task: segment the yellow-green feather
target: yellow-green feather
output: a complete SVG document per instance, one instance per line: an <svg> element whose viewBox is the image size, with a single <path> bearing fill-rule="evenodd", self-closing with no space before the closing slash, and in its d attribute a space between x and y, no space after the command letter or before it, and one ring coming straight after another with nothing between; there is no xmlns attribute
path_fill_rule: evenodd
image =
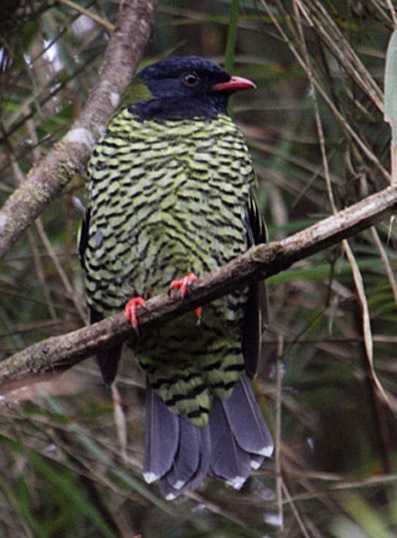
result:
<svg viewBox="0 0 397 538"><path fill-rule="evenodd" d="M127 108L132 105L139 102L148 100L153 98L153 95L140 77L136 76L130 84L126 88L122 94L118 105L116 109L109 119L109 125L115 117L119 115L122 110Z"/></svg>
<svg viewBox="0 0 397 538"><path fill-rule="evenodd" d="M201 119L157 122L140 120L124 107L113 119L94 152L89 165L90 228L85 256L86 284L89 307L104 316L119 311L133 295L142 295L145 299L167 290L171 280L192 272L198 275L215 269L248 249L245 214L254 178L250 157L240 132L228 116L222 115L211 121ZM194 314L190 313L142 336L134 351L153 388L167 404L172 412L186 416L193 424L201 426L208 422L208 413L214 396L229 397L235 383L244 373L244 360L241 347L244 309L248 291L240 291L204 306L201 325L197 326Z"/></svg>

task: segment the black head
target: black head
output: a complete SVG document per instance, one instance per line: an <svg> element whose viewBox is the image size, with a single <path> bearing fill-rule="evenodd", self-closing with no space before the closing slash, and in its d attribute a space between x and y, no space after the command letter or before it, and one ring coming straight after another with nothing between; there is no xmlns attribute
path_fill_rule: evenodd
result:
<svg viewBox="0 0 397 538"><path fill-rule="evenodd" d="M210 119L221 113L226 113L227 102L230 95L235 91L256 87L251 81L238 77L231 77L227 71L212 61L196 56L183 56L163 60L142 70L139 75L152 94L154 99L133 105L134 111L143 119L153 118L158 120L171 119L181 119L199 117Z"/></svg>

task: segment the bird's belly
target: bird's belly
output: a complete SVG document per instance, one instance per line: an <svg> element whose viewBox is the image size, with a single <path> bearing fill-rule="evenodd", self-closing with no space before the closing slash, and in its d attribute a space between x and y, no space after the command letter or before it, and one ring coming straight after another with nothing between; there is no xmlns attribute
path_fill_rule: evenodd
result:
<svg viewBox="0 0 397 538"><path fill-rule="evenodd" d="M198 275L214 270L246 250L247 244L242 216L226 212L222 215L212 208L206 208L203 202L187 207L184 202L174 198L171 208L169 203L159 203L156 209L145 219L140 222L139 226L134 225L126 240L131 242L131 255L134 259L129 265L132 269L127 279L133 284L137 294L150 297L168 288L170 281L192 272Z"/></svg>
<svg viewBox="0 0 397 538"><path fill-rule="evenodd" d="M214 270L246 250L247 243L242 204L234 206L224 204L221 196L200 191L200 185L192 181L177 190L165 190L156 194L155 204L149 197L141 196L139 204L132 204L117 212L108 211L107 216L92 220L89 244L90 281L86 281L89 306L106 316L120 310L131 297L139 295L147 299L167 290L171 281L192 272L198 275Z"/></svg>
<svg viewBox="0 0 397 538"><path fill-rule="evenodd" d="M134 353L156 391L167 401L176 391L179 395L195 393L197 387L206 386L206 398L210 398L211 392L225 396L245 369L241 348L243 311L247 296L246 290L232 293L204 306L200 325L193 311L146 333L143 332L139 341L134 343ZM176 200L172 208L159 205L158 210L140 226L137 239L137 255L141 258L139 270L133 280L139 294L146 298L167 290L171 281L192 272L199 276L205 272L214 270L247 249L243 218L236 210L213 211L209 203L185 207ZM182 400L175 403L175 412L181 412L186 402ZM189 396L189 405L194 409L197 404L194 398ZM174 385L175 378L179 379L177 390ZM208 388L214 386L213 391Z"/></svg>
<svg viewBox="0 0 397 538"><path fill-rule="evenodd" d="M242 290L216 300L203 306L200 325L193 311L189 312L169 322L147 332L142 331L139 340L134 339L133 349L134 354L147 377L154 391L162 398L173 413L184 415L196 425L206 425L208 418L208 414L212 400L216 396L222 398L229 397L235 384L245 372L244 358L242 351L242 340L244 308L247 298L247 290Z"/></svg>

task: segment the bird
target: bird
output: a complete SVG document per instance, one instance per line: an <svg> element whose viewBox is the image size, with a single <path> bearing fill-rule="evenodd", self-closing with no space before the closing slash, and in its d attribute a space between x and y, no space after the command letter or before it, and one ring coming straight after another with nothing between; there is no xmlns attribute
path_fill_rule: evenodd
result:
<svg viewBox="0 0 397 538"><path fill-rule="evenodd" d="M160 60L141 70L128 88L91 155L87 169L88 204L82 226L79 248L91 324L123 309L134 328L139 329L139 312L147 299L171 288L174 293L186 294L197 276L219 268L254 245L266 241L266 230L254 196L255 175L250 155L242 134L228 113L228 99L234 92L255 88L254 83L246 78L231 75L216 62L196 56L177 56ZM265 310L264 281L232 292L204 306L148 331L141 331L129 343L146 379L146 419L143 476L148 483L158 481L161 494L169 501L199 487L207 476L220 480L238 489L274 450L272 436L255 399L250 380L256 373L261 350L262 317ZM104 382L110 386L116 378L123 343L101 352L96 357Z"/></svg>

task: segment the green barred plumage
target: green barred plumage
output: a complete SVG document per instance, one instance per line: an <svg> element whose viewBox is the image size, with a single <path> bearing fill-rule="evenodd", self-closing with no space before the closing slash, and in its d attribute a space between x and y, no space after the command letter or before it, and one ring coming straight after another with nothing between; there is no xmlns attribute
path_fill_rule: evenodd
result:
<svg viewBox="0 0 397 538"><path fill-rule="evenodd" d="M87 271L86 286L89 306L104 316L120 311L130 297L140 295L146 298L165 291L172 280L190 272L201 274L215 269L247 250L245 214L250 188L254 180L252 167L246 146L238 129L229 117L221 116L210 122L203 120L158 123L154 121L140 122L125 108L109 125L107 132L96 147L88 169L89 179L90 232L85 257ZM232 382L242 376L244 361L241 350L241 324L246 293L236 293L213 303L204 309L200 328L192 314L167 325L157 333L146 338L135 348L135 353L151 384L174 412L185 415L198 425L207 423L212 391L223 398L230 391ZM169 368L162 365L171 361L176 365L170 377ZM194 336L194 349L190 344Z"/></svg>
<svg viewBox="0 0 397 538"><path fill-rule="evenodd" d="M247 228L252 212L251 190L254 178L250 156L240 131L226 113L217 111L210 117L155 117L142 117L139 107L127 106L114 116L105 133L96 146L88 166L88 218L83 230L82 253L88 304L95 320L120 311L131 297L141 296L146 299L166 290L172 280L192 272L198 275L218 268L245 251L253 241ZM134 347L134 352L147 377L150 389L161 399L153 401L160 413L163 401L171 413L203 429L198 433L178 418L179 444L182 436L197 439L207 428L211 407L215 399L229 399L236 384L249 369L242 345L246 309L251 297L248 289L234 292L204 307L200 326L192 312L140 336ZM175 478L173 483L169 470L167 487L163 486L163 493L172 498L188 487L195 487L197 471L190 470L190 479ZM207 436L205 441L194 441L202 462L197 468L204 466ZM161 476L148 463L146 477L150 481ZM209 468L213 475L226 479L208 459L205 475ZM268 435L267 452L257 450L256 454L269 455L271 441ZM164 115L170 115L173 103L169 102ZM237 478L247 474L245 470L235 474Z"/></svg>

